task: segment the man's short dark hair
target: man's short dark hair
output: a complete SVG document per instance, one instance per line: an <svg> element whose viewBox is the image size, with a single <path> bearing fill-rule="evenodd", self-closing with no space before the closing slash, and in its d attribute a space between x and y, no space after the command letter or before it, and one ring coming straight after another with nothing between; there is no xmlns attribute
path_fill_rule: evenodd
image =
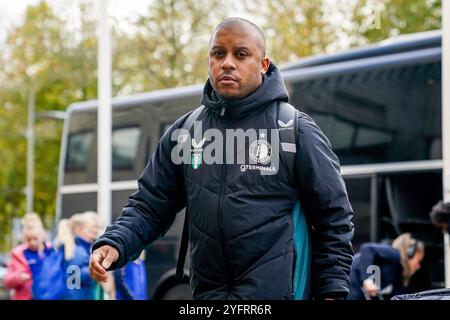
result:
<svg viewBox="0 0 450 320"><path fill-rule="evenodd" d="M262 30L255 24L248 20L241 18L234 17L232 18L228 18L223 21L218 25L217 25L212 34L210 40L210 46L212 40L217 32L223 28L232 27L246 27L250 29L254 33L257 38L259 49L260 47L261 56L265 58L266 52L266 42L264 34Z"/></svg>

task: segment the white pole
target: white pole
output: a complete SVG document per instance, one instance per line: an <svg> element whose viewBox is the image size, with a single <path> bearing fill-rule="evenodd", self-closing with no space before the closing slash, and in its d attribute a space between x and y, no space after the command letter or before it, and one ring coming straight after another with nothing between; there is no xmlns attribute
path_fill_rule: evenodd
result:
<svg viewBox="0 0 450 320"><path fill-rule="evenodd" d="M450 86L450 0L444 0L442 3L442 132L443 154L443 198L444 202L450 202L450 90L449 92ZM445 273L445 284L446 288L450 288L450 238L448 232L444 232Z"/></svg>
<svg viewBox="0 0 450 320"><path fill-rule="evenodd" d="M111 111L111 57L110 34L108 19L108 0L99 0L99 7L98 38L98 127L97 165L98 185L97 210L99 215L103 220L106 225L111 224L111 179L112 163L111 158L112 154L111 147L112 120Z"/></svg>
<svg viewBox="0 0 450 320"><path fill-rule="evenodd" d="M34 89L31 84L28 95L28 114L27 137L27 185L25 190L26 194L26 212L28 213L33 212L34 208L34 156L35 134L34 126L35 118L35 94Z"/></svg>

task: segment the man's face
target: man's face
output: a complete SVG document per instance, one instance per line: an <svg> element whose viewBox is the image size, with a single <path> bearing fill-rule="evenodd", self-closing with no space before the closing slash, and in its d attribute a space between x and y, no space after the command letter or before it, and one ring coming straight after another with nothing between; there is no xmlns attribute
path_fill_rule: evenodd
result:
<svg viewBox="0 0 450 320"><path fill-rule="evenodd" d="M266 73L270 63L268 57L263 57L258 42L257 36L250 30L244 27L231 26L220 29L214 35L209 48L209 78L213 88L218 94L226 99L233 100L241 99L253 93L262 84L262 74Z"/></svg>

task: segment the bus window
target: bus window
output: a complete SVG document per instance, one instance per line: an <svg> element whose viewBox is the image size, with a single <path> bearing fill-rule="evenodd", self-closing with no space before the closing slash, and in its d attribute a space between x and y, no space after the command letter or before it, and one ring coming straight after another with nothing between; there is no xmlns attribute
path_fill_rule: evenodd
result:
<svg viewBox="0 0 450 320"><path fill-rule="evenodd" d="M344 121L342 121L331 115L316 113L310 113L316 123L321 129L324 132L328 133L327 137L329 138L332 146L333 151L337 152L342 150L346 150L350 149L353 141L353 137L355 133L355 127L348 123Z"/></svg>
<svg viewBox="0 0 450 320"><path fill-rule="evenodd" d="M68 142L68 148L66 162L66 169L69 171L79 171L86 170L87 165L89 158L89 151L90 151L93 138L93 132L83 132L81 133L73 133L69 135Z"/></svg>
<svg viewBox="0 0 450 320"><path fill-rule="evenodd" d="M433 62L397 67L383 67L361 72L350 73L329 77L328 83L321 79L313 79L293 86L292 103L311 116L317 123L329 139L334 150L341 161L341 165L426 160L439 158L441 153L436 144L441 132L440 113L441 97L440 62Z"/></svg>
<svg viewBox="0 0 450 320"><path fill-rule="evenodd" d="M364 147L381 145L385 145L391 142L392 138L392 134L379 130L368 128L360 128L356 137L355 147L359 148Z"/></svg>
<svg viewBox="0 0 450 320"><path fill-rule="evenodd" d="M367 127L358 127L356 135L354 142L354 144L351 149L352 156L354 161L358 159L360 164L361 163L382 162L386 158L389 147L393 140L393 134L389 132Z"/></svg>
<svg viewBox="0 0 450 320"><path fill-rule="evenodd" d="M114 129L112 135L112 159L113 169L133 169L135 159L137 154L140 134L140 129L137 127L128 127L126 128Z"/></svg>

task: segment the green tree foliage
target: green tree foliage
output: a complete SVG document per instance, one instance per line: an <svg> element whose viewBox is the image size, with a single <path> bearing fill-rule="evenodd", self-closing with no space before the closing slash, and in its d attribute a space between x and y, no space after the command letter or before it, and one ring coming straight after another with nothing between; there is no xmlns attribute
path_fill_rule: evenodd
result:
<svg viewBox="0 0 450 320"><path fill-rule="evenodd" d="M38 116L42 111L55 110L64 110L72 102L78 100L93 99L96 95L96 58L95 21L89 18L87 3L79 6L79 12L86 11L79 24L81 29L75 35L67 29L66 21L57 15L46 2L42 1L38 4L27 8L23 24L16 27L10 32L2 51L3 68L0 72L0 147L1 151L0 182L0 237L6 237L10 231L12 218L21 216L25 211L25 196L23 192L26 182L26 154L27 142L25 134L27 125L27 103L29 90L35 90L36 119L35 134L35 180L34 209L49 226L54 215L60 142L62 123L49 119L43 119ZM0 251L10 244L5 238L0 240Z"/></svg>
<svg viewBox="0 0 450 320"><path fill-rule="evenodd" d="M441 0L357 0L355 7L354 5L353 25L354 44L369 43L380 41L393 36L437 29L441 29Z"/></svg>
<svg viewBox="0 0 450 320"><path fill-rule="evenodd" d="M327 52L330 45L336 42L338 38L338 34L332 22L331 15L336 15L344 9L340 6L333 7L331 11L324 0L308 1L310 0L288 0L284 1L270 0L263 0L259 1L246 2L246 10L261 21L260 25L265 33L268 49L268 53L272 60L279 64L315 54Z"/></svg>
<svg viewBox="0 0 450 320"><path fill-rule="evenodd" d="M96 59L97 51L95 6L92 0L65 1L60 13L45 1L27 8L24 22L11 30L5 44L0 51L0 62L5 66L0 72L0 178L0 251L5 251L10 245L11 219L25 214L26 200L23 190L26 184L26 155L27 143L25 135L27 124L27 107L28 93L32 88L36 93L36 114L48 110L65 110L70 103L82 100L95 99L97 94ZM147 91L205 81L207 77L206 53L208 38L213 27L224 17L226 9L216 0L204 4L190 0L171 1L165 0L155 0L150 5L146 14L142 14L137 20L129 22L132 31L121 32L113 22L113 94ZM42 216L47 226L51 226L55 211L57 179L62 122L37 117L36 122L35 167L35 211ZM217 16L209 13L218 12Z"/></svg>
<svg viewBox="0 0 450 320"><path fill-rule="evenodd" d="M207 78L207 49L210 34L216 24L226 17L227 7L219 0L202 1L184 0L156 0L151 3L147 11L134 20L130 22L133 28L132 34L119 33L114 53L114 59L116 68L115 72L117 76L114 80L115 88L130 92L136 91L140 92L204 82Z"/></svg>
<svg viewBox="0 0 450 320"><path fill-rule="evenodd" d="M0 234L5 235L9 234L11 223L11 218L23 214L25 207L25 198L23 189L26 184L26 140L25 135L27 119L27 103L29 90L36 90L36 102L38 106L54 104L54 99L45 89L58 82L57 73L48 71L58 69L60 61L54 59L54 52L62 52L61 31L62 22L54 16L50 8L45 3L41 3L36 6L27 8L25 23L12 31L9 35L3 54L4 66L1 77L2 81L0 99L1 103L0 116L1 147L2 153L0 171L0 211L3 218ZM41 198L42 192L39 190L36 194L36 209L41 209L41 215L50 214L54 205L47 197ZM44 162L48 164L49 157L42 154L42 148L37 148L36 156L39 167L45 166ZM51 183L44 187L55 192L55 181L50 179ZM53 168L44 168L48 169L45 175L52 175ZM57 139L54 139L54 147L57 147ZM59 132L54 132L55 138ZM42 181L40 178L36 186Z"/></svg>
<svg viewBox="0 0 450 320"><path fill-rule="evenodd" d="M342 0L338 1L328 0L309 1L305 0L289 0L283 1L271 0L245 1L245 10L255 17L265 32L270 57L279 64L314 54L329 53L352 46L380 41L397 35L439 29L441 25L441 0Z"/></svg>

